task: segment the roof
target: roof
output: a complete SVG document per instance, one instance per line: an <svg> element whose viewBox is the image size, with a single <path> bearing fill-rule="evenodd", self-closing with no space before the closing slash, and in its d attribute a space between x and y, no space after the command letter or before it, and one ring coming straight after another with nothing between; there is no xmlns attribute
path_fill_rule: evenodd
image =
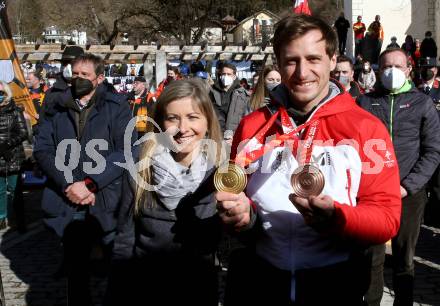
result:
<svg viewBox="0 0 440 306"><path fill-rule="evenodd" d="M221 20L223 24L224 23L233 23L238 24L239 22L232 16L228 15Z"/></svg>
<svg viewBox="0 0 440 306"><path fill-rule="evenodd" d="M281 18L279 16L272 12L266 9L263 9L246 18L239 23L233 28L229 31L232 32L237 28L251 19L253 19L260 14L265 14L269 16L271 18L276 21L279 21Z"/></svg>

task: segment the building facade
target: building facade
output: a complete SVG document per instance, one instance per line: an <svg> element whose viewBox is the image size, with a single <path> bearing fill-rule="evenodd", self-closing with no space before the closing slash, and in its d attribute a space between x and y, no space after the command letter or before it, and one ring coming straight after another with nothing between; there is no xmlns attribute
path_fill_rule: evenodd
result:
<svg viewBox="0 0 440 306"><path fill-rule="evenodd" d="M273 25L281 19L275 14L267 10L263 10L245 19L232 29L230 31L233 35L233 43L238 45L243 44L252 45L256 45L267 44L273 36L274 29Z"/></svg>
<svg viewBox="0 0 440 306"><path fill-rule="evenodd" d="M353 24L356 20L358 15L362 16L367 28L377 15L381 15L381 22L384 29L385 38L383 43L382 50L389 44L392 36L397 36L397 41L400 45L404 42L406 35L411 35L415 38L423 39L426 31L431 31L436 42L440 43L440 0L344 0L344 10L346 18ZM353 32L351 28L347 40L347 53L352 55L354 50L353 41Z"/></svg>
<svg viewBox="0 0 440 306"><path fill-rule="evenodd" d="M47 44L60 44L73 43L77 45L87 45L87 37L86 32L74 30L72 31L64 31L60 30L55 26L51 26L46 28L42 35L43 37L43 42Z"/></svg>

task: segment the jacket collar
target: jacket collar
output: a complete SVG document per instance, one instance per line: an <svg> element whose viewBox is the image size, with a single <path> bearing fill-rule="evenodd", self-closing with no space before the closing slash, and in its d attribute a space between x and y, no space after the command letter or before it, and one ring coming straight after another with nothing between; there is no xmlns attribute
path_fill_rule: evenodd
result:
<svg viewBox="0 0 440 306"><path fill-rule="evenodd" d="M16 107L15 103L13 99L11 99L7 104L0 107L0 112L12 112Z"/></svg>
<svg viewBox="0 0 440 306"><path fill-rule="evenodd" d="M328 116L347 111L351 110L355 105L354 100L349 93L344 91L340 84L333 80L329 80L328 94L314 109L310 115L309 119L313 117L315 119ZM287 109L292 107L290 100L291 99L288 88L283 84L278 86L270 93L271 97L271 104L274 106L282 106Z"/></svg>
<svg viewBox="0 0 440 306"><path fill-rule="evenodd" d="M384 88L382 84L380 84L380 85L376 91L374 93L375 96L380 96L399 95L404 93L413 92L418 92L418 90L415 86L413 82L409 80L407 80L401 89L393 93L385 88Z"/></svg>
<svg viewBox="0 0 440 306"><path fill-rule="evenodd" d="M62 73L59 73L57 76L56 81L53 85L53 90L62 91L66 90L70 87L68 83L66 81L62 75Z"/></svg>
<svg viewBox="0 0 440 306"><path fill-rule="evenodd" d="M112 92L111 84L110 86L107 82L103 82L97 87L94 95L96 98L93 109L92 114L101 110L106 103L118 103L118 95ZM57 106L58 110L77 109L74 107L72 107L72 103L75 104L73 96L70 88L67 90L65 90L59 100L57 100Z"/></svg>

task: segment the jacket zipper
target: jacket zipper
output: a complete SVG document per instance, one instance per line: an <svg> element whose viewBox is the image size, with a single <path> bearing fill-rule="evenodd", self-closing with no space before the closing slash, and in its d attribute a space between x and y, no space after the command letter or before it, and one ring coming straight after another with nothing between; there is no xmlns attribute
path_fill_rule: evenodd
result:
<svg viewBox="0 0 440 306"><path fill-rule="evenodd" d="M350 169L346 169L347 181L347 190L349 201L350 206L354 206L352 202L351 195L351 176Z"/></svg>
<svg viewBox="0 0 440 306"><path fill-rule="evenodd" d="M390 119L390 123L389 130L391 141L393 140L393 116L394 100L394 95L391 95L391 104Z"/></svg>

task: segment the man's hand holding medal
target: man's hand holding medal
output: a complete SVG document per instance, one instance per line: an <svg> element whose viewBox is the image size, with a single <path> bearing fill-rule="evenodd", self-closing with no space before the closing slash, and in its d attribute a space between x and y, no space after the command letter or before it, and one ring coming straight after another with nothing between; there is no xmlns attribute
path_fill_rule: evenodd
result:
<svg viewBox="0 0 440 306"><path fill-rule="evenodd" d="M268 130L280 115L285 133L266 144L260 146L256 149L245 147L236 158L237 164L232 161L228 164L227 171L217 170L214 177L214 184L218 192L216 198L218 202L217 207L221 218L225 224L234 226L238 230L248 225L251 219L251 209L250 201L243 192L247 183L247 177L245 171L239 164L246 166L274 148L282 145L286 140L293 139L299 140L299 131L306 131L306 136L302 143L299 160L299 166L293 173L291 177L292 193L288 198L302 215L306 223L318 229L325 227L334 215L334 206L332 198L321 194L325 184L324 174L315 166L310 163L314 137L317 133L319 121L308 122L298 127L293 127L285 109L281 108L254 137L257 142L262 144ZM249 145L256 142L249 141Z"/></svg>

